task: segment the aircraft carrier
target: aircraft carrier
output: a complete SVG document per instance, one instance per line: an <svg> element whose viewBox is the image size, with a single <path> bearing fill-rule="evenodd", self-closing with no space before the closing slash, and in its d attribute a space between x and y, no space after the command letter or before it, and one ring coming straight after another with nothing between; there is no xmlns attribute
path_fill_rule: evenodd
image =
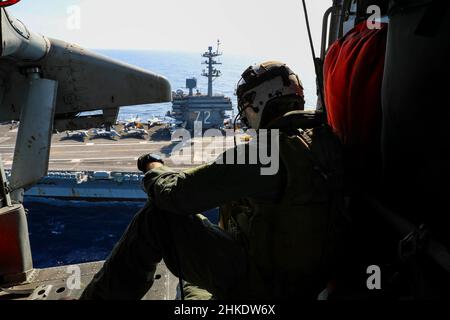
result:
<svg viewBox="0 0 450 320"><path fill-rule="evenodd" d="M107 200L143 201L147 198L141 187L142 173L137 171L137 158L146 153L153 153L161 155L168 166L175 170L182 170L202 164L197 162L179 164L171 155L173 150L182 141L172 141L169 124L161 124L148 129L148 134L137 137L124 137L118 138L98 137L94 135L85 138L80 136L70 137L66 132L53 134L50 155L48 175L31 188L25 191L25 196L49 198L57 198L73 200L92 200L96 201ZM0 154L7 176L11 171L17 134L16 124L10 123L8 124L0 124ZM211 139L200 138L204 149L213 148ZM233 137L227 136L226 147L232 147L234 143ZM120 133L123 129L123 125L113 126ZM184 143L190 146L195 139ZM240 144L243 140L238 138ZM243 137L239 133L238 137Z"/></svg>
<svg viewBox="0 0 450 320"><path fill-rule="evenodd" d="M222 64L215 59L223 54L219 51L220 41L218 41L216 51L210 46L202 56L207 67L202 73L208 80L208 94L202 95L198 89L195 96L192 91L198 87L196 78L186 79L186 86L189 90L188 96L181 90L172 93L173 102L172 111L167 114L172 121L162 120L157 118L149 119L147 123L142 123L138 118L124 122L120 120L113 125L107 122L101 124L101 128L92 128L88 130L68 131L52 134L48 175L30 189L26 190L25 196L59 198L74 200L123 200L136 201L145 200L146 196L141 187L143 175L137 172L136 163L140 156L147 153L160 154L167 165L175 170L181 170L201 164L197 162L188 163L184 160L182 165L173 161L171 155L173 148L181 141L172 141L172 134L178 129L185 129L193 133L200 123L202 131L212 129L231 130L230 121L227 122L225 112L234 110L231 99L222 95L213 95L213 80L221 77L221 71L213 66ZM20 122L12 121L0 125L0 155L8 178L11 171L15 150L15 145ZM198 137L184 143L191 144L195 141L201 141L203 148L211 148L211 139ZM226 144L227 148L233 147L234 141L229 134Z"/></svg>
<svg viewBox="0 0 450 320"><path fill-rule="evenodd" d="M143 154L149 152L167 154L170 143L170 135L166 133L163 127L154 128L151 134L150 139L128 138L119 139L115 140L101 137L91 139L87 138L82 141L76 138L71 139L64 133L58 133L53 135L49 166L49 171L77 171L81 170L98 171L126 171L133 172L137 171L136 164L137 158ZM17 128L11 128L11 124L0 125L0 150L6 170L12 166L14 151L17 132ZM153 135L158 136L158 140L150 140Z"/></svg>

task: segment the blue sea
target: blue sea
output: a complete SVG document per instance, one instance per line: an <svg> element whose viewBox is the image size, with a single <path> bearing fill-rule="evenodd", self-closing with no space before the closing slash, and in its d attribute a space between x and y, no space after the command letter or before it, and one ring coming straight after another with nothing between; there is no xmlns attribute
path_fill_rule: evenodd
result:
<svg viewBox="0 0 450 320"><path fill-rule="evenodd" d="M50 200L41 200L29 198L24 202L28 212L28 221L34 266L38 268L102 260L106 258L134 216L144 204L139 202L134 203L130 202L91 203L87 202ZM185 85L185 79L191 77L197 77L200 91L205 94L207 87L207 79L200 76L204 67L201 63L201 52L195 53L136 51L97 50L98 53L129 63L162 75L169 79L172 85L172 90L183 89ZM241 74L247 67L256 63L259 59L248 57L242 57L226 54L219 60L224 64L220 66L223 76L214 82L214 92L223 94L232 98L235 109L236 106L235 88ZM122 108L119 118L123 120L139 117L144 121L155 116L162 117L172 108L170 103L128 107ZM307 105L311 109L315 104L315 76L311 74L303 76ZM217 219L217 212L213 211L208 216L214 223Z"/></svg>
<svg viewBox="0 0 450 320"><path fill-rule="evenodd" d="M24 204L27 212L30 240L34 267L41 268L96 261L102 260L106 258L136 213L143 207L144 203L125 202L95 203L76 201L65 201L59 200L26 198Z"/></svg>
<svg viewBox="0 0 450 320"><path fill-rule="evenodd" d="M27 211L27 215L34 268L42 268L98 261L106 259L113 247L118 241L137 212L144 206L146 202L100 202L70 201L50 199L34 198L25 198L25 207ZM213 223L218 223L218 208L203 213Z"/></svg>

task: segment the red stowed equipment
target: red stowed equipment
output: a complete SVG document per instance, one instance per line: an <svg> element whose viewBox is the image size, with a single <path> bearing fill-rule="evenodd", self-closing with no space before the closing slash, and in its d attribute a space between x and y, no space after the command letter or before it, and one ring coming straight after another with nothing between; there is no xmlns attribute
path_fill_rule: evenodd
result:
<svg viewBox="0 0 450 320"><path fill-rule="evenodd" d="M385 59L387 28L387 24L380 24L380 29L368 29L366 21L359 24L342 38L334 43L329 50L324 65L324 87L329 123L345 145L363 145L378 140L381 123L381 91Z"/></svg>

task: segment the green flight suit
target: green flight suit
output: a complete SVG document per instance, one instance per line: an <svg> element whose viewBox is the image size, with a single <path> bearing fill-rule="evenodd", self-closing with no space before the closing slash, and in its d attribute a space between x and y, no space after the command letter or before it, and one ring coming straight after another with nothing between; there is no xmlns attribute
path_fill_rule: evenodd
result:
<svg viewBox="0 0 450 320"><path fill-rule="evenodd" d="M333 266L330 257L336 257L330 243L337 239L339 233L336 228L341 218L338 210L332 210L339 186L329 184L323 176L336 171L327 169L339 166L340 156L326 154L335 150L318 150L327 145L315 140L334 140L328 136L328 129L322 128L323 134L311 135L311 149L299 136L294 116L287 115L289 126L281 129L280 142L280 165L276 175L261 175L262 164L220 164L216 162L183 172L176 172L165 166L147 173L142 183L149 196L148 203L136 216L100 271L84 291L81 299L141 299L152 285L156 265L163 259L171 272L196 286L203 288L219 299L264 298L281 298L302 297L315 299L329 279L328 267ZM198 213L220 206L224 230L211 223ZM318 151L328 155L323 160L313 155ZM226 151L236 154L243 151L239 149Z"/></svg>

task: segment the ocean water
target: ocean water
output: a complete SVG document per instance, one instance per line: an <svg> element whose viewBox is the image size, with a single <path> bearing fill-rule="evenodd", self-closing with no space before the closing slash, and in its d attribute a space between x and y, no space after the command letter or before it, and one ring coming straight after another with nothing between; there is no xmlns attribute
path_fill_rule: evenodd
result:
<svg viewBox="0 0 450 320"><path fill-rule="evenodd" d="M136 213L144 206L146 202L102 202L68 201L27 197L24 203L27 213L30 241L32 252L34 268L43 268L105 260L126 229ZM218 210L214 209L204 213L212 223L218 223Z"/></svg>
<svg viewBox="0 0 450 320"><path fill-rule="evenodd" d="M102 260L106 258L134 216L144 204L129 202L92 203L75 201L43 200L28 198L25 205L28 211L28 219L34 266L40 268ZM201 53L191 53L140 51L97 50L97 52L105 55L165 76L171 82L172 90L183 89L185 85L185 79L191 77L197 77L199 90L204 94L207 90L207 78L200 76L203 69ZM244 57L226 54L219 59L223 64L217 67L222 71L223 76L214 82L214 92L226 95L232 98L233 104L236 109L236 98L234 93L241 74L247 67L257 62L258 58ZM171 109L171 103L123 107L118 119L127 120L138 116L144 121L155 116L162 117ZM316 101L315 76L311 74L302 76L305 91L307 106L312 109ZM217 210L206 214L214 224L217 220Z"/></svg>
<svg viewBox="0 0 450 320"><path fill-rule="evenodd" d="M185 88L185 79L193 77L197 78L198 84L198 88L203 94L207 93L207 78L200 75L206 66L201 63L206 59L201 57L202 52L201 50L197 53L187 53L158 51L114 50L96 50L96 52L107 56L142 68L164 76L169 80L172 86L172 92L182 88L187 92ZM261 61L254 57L246 57L223 53L225 54L217 59L223 64L216 67L222 71L222 76L214 81L213 88L214 93L223 94L231 98L235 109L237 108L237 100L235 94L236 86L242 73L247 67ZM157 104L127 107L122 107L119 116L119 120L126 120L134 118L138 115L144 122L153 116L162 117L171 109L171 103L165 103L161 104ZM315 79L315 74L302 74L302 81L305 88L305 96L307 108L314 108L317 100L316 96Z"/></svg>
<svg viewBox="0 0 450 320"><path fill-rule="evenodd" d="M94 203L75 201L47 200L28 198L24 203L27 213L31 250L32 249L33 264L35 268L43 268L103 260L108 256L114 245L118 241L135 214L143 207L144 203L134 202L110 202Z"/></svg>

